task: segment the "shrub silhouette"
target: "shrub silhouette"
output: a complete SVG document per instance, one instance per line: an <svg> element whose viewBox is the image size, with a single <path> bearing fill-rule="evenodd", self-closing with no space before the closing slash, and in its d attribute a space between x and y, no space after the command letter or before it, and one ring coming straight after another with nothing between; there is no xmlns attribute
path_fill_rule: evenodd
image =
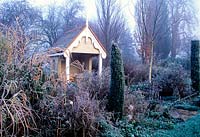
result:
<svg viewBox="0 0 200 137"><path fill-rule="evenodd" d="M121 54L119 49L117 45L115 44L112 45L111 58L111 65L110 63L111 71L111 80L110 91L108 97L108 102L107 107L108 111L113 112L114 112L114 116L115 120L117 119L121 119L122 117L123 112L124 96L124 85L125 87L124 72L123 63L121 58Z"/></svg>
<svg viewBox="0 0 200 137"><path fill-rule="evenodd" d="M191 42L192 46L191 44L191 74L192 86L194 90L199 92L200 90L200 44L198 40L195 40Z"/></svg>

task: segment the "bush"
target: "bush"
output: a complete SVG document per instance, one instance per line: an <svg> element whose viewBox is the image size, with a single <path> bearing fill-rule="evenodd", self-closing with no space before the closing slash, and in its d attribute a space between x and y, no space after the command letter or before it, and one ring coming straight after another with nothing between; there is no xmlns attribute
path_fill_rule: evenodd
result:
<svg viewBox="0 0 200 137"><path fill-rule="evenodd" d="M7 91L2 94L0 101L0 123L1 127L0 134L2 136L29 136L30 131L34 131L35 130L37 126L35 121L35 117L31 108L30 103L24 91L21 90L21 91L14 93L14 95L8 99L6 99L8 94L10 91L10 90L6 88ZM13 84L17 87L16 83L11 83ZM11 84L7 86L12 86Z"/></svg>
<svg viewBox="0 0 200 137"><path fill-rule="evenodd" d="M172 58L169 58L159 61L157 65L165 67L167 67L171 64L173 64L177 65L182 66L183 69L189 72L191 68L191 62L190 58L174 58L176 59Z"/></svg>
<svg viewBox="0 0 200 137"><path fill-rule="evenodd" d="M143 64L136 64L133 66L125 67L126 85L127 84L129 86L135 84L133 85L144 82L148 80L148 67L150 66Z"/></svg>
<svg viewBox="0 0 200 137"><path fill-rule="evenodd" d="M78 75L76 83L68 83L67 87L66 85L67 84L52 77L48 80L42 85L42 89L44 94L42 99L40 99L36 106L38 106L36 110L37 114L39 115L41 119L38 119L39 124L38 125L40 130L38 136L69 136L73 137L78 136L97 136L99 133L99 124L98 119L104 117L104 110L105 104L104 100L108 93L109 88L108 83L110 75L109 74L109 69L104 69L104 72L102 73L102 77L100 77L94 72L91 73L87 72Z"/></svg>
<svg viewBox="0 0 200 137"><path fill-rule="evenodd" d="M39 103L39 109L37 110L36 111L40 118L37 122L38 122L38 126L40 130L39 133L40 136L69 136L73 137L80 136L96 136L98 132L97 127L98 129L98 123L96 119L102 115L103 111L104 110L99 109L99 101L94 99L89 98L89 94L87 91L77 90L79 91L74 90L74 93L72 90L77 88L69 87L73 89L71 89L64 87L63 88L61 83L56 89L61 91L62 93L52 96L48 94L45 94L43 98ZM61 89L66 89L63 93ZM70 91L68 94L68 90Z"/></svg>
<svg viewBox="0 0 200 137"><path fill-rule="evenodd" d="M154 73L152 83L153 83L152 86L154 94L159 94L159 96L172 96L174 95L179 97L183 97L191 93L191 87L190 89L191 81L188 73L181 65L173 63L167 63L167 64L160 66L162 65L155 66L154 71Z"/></svg>
<svg viewBox="0 0 200 137"><path fill-rule="evenodd" d="M111 122L109 121L104 120L106 119L103 119L99 120L99 123L100 127L99 128L101 132L100 132L99 136L102 137L123 137L123 136L120 131L120 128L115 127L115 126L108 122Z"/></svg>
<svg viewBox="0 0 200 137"><path fill-rule="evenodd" d="M148 104L148 103L145 99L145 93L141 91L130 92L126 91L125 94L124 110L124 114L126 115L128 120L131 121L140 121L140 120L144 115L146 111Z"/></svg>
<svg viewBox="0 0 200 137"><path fill-rule="evenodd" d="M109 92L110 84L110 68L104 68L102 72L101 78L96 72L87 72L87 71L81 74L79 74L76 80L77 80L77 87L81 90L88 91L86 92L90 93L90 98L96 98L100 100L100 99L102 100L106 99Z"/></svg>
<svg viewBox="0 0 200 137"><path fill-rule="evenodd" d="M132 92L137 91L149 91L151 87L152 86L148 83L150 82L140 82L142 83L138 83L137 85L132 85L131 84L130 89Z"/></svg>
<svg viewBox="0 0 200 137"><path fill-rule="evenodd" d="M27 48L28 38L20 33L22 31L19 31L20 27L15 28L18 30L0 25L1 31L4 32L0 34L0 39L2 39L0 42L0 98L0 123L1 127L0 134L2 136L29 136L31 132L35 132L37 128L37 124L36 119L37 115L35 115L33 108L33 104L32 99L34 100L39 97L37 93L42 91L41 87L42 85L41 75L42 75L41 67L41 63L45 57L39 57L39 61L35 55L30 58L25 57L25 53ZM34 99L33 93L38 96Z"/></svg>
<svg viewBox="0 0 200 137"><path fill-rule="evenodd" d="M34 132L38 129L36 128L38 124L36 120L37 116L34 110L34 106L37 101L42 98L42 85L43 83L41 77L41 71L40 69L41 65L35 64L36 65L31 64L32 60L30 61L25 62L27 63L20 63L16 65L10 64L9 64L5 62L2 64L2 70L1 70L3 77L1 80L0 97L1 95L0 104L0 108L3 119L3 121L0 121L0 124L2 124L2 129L0 133L1 134L5 136L29 136L31 132Z"/></svg>
<svg viewBox="0 0 200 137"><path fill-rule="evenodd" d="M125 84L124 73L123 62L122 60L120 51L117 45L113 44L112 46L111 55L111 65L110 63L111 71L111 78L110 91L108 97L107 111L114 112L114 119L121 119L123 114L124 95L124 90Z"/></svg>

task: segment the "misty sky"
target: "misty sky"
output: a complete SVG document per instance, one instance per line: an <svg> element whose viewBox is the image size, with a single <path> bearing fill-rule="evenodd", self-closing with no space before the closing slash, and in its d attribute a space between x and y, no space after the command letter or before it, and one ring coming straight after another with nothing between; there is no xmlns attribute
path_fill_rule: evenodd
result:
<svg viewBox="0 0 200 137"><path fill-rule="evenodd" d="M134 0L120 0L124 11L125 12L127 17L127 21L132 28L134 28L135 23L134 22L133 15L134 9ZM65 1L63 0L28 0L35 6L43 7L48 7L48 5L54 4L59 5L63 5L61 4ZM95 16L95 11L96 13L95 5L95 1L93 0L83 0L83 2L88 3L90 4L85 4L85 6L87 10L88 11L84 13L85 15L88 14L88 17L91 21ZM193 0L194 6L196 11L198 15L198 18L200 24L200 0ZM196 26L197 30L196 29L194 33L200 40L200 32L197 31L200 30L200 25Z"/></svg>
<svg viewBox="0 0 200 137"><path fill-rule="evenodd" d="M134 0L120 0L120 1L122 5L122 10L124 10L124 12L125 12L127 16L127 20L130 26L133 27L134 27L133 14L133 10L131 10L133 6L134 5L132 1ZM94 19L96 15L95 0L82 0L83 3L86 3L84 5L86 8L87 9L83 15L88 15L89 20L90 20ZM65 0L29 0L32 5L40 7L46 7L47 9L48 5L54 4L58 5L58 6L63 4Z"/></svg>
<svg viewBox="0 0 200 137"><path fill-rule="evenodd" d="M133 16L134 12L134 0L120 0L122 5L122 9L126 14L127 18L127 22L128 22L130 27L133 28L134 28L135 23L134 22ZM52 4L57 5L59 5L58 6L63 4L65 0L29 0L32 5L38 7L39 7L44 10L47 9L48 6ZM88 15L89 20L95 19L94 18L96 13L95 2L94 0L83 0L83 2L88 3L90 4L85 4L86 9L87 9L83 15ZM200 24L200 0L192 0L194 4L194 7L196 11L199 23ZM200 34L199 29L200 31L200 25L197 25L199 26L195 27L196 29L194 33L200 40ZM7 0L0 0L1 2Z"/></svg>

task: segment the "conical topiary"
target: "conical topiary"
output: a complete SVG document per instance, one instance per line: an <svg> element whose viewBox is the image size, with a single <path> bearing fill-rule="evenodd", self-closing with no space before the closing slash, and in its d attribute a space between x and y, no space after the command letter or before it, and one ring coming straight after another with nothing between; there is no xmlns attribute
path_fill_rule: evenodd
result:
<svg viewBox="0 0 200 137"><path fill-rule="evenodd" d="M200 90L200 44L199 40L195 40L191 42L191 74L192 86L194 90L199 92Z"/></svg>
<svg viewBox="0 0 200 137"><path fill-rule="evenodd" d="M120 51L117 45L116 44L112 44L111 57L111 65L110 63L111 71L111 79L110 92L108 96L108 102L107 107L108 111L113 112L114 112L115 121L117 119L121 119L122 117L123 112L124 96L124 88L125 84L124 75L124 71L123 64Z"/></svg>

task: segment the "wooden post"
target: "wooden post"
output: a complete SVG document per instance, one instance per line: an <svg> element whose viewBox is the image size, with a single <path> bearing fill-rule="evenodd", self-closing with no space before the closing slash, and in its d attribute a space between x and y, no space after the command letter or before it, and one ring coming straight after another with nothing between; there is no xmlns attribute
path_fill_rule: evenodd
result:
<svg viewBox="0 0 200 137"><path fill-rule="evenodd" d="M102 73L102 57L100 53L99 55L99 58L98 71L100 77Z"/></svg>
<svg viewBox="0 0 200 137"><path fill-rule="evenodd" d="M70 56L69 55L65 57L66 61L66 78L68 82L70 79Z"/></svg>
<svg viewBox="0 0 200 137"><path fill-rule="evenodd" d="M88 69L89 67L89 72L92 72L92 57L90 57L89 60L89 66Z"/></svg>

